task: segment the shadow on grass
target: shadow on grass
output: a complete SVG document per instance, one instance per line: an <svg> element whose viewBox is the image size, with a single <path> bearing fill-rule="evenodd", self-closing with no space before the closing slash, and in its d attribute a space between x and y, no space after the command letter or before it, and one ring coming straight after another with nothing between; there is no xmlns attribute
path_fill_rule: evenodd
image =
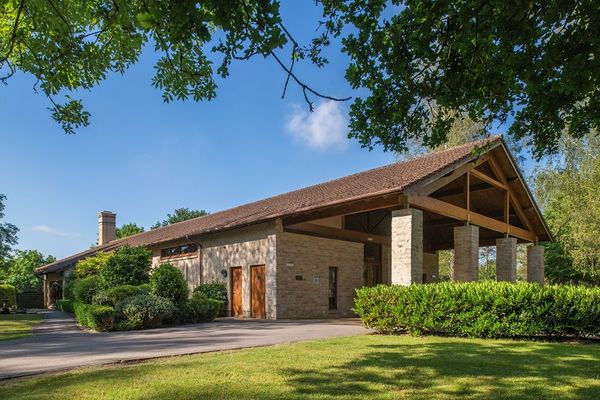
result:
<svg viewBox="0 0 600 400"><path fill-rule="evenodd" d="M312 398L366 398L457 399L467 397L477 399L593 399L600 398L600 345L577 345L529 342L469 340L445 338L421 338L374 336L357 337L304 343L294 345L160 360L119 368L112 367L71 372L54 376L50 375L19 382L4 388L0 382L0 399L63 399L67 397L83 399L142 399L146 400L179 399L285 399Z"/></svg>
<svg viewBox="0 0 600 400"><path fill-rule="evenodd" d="M575 345L523 342L493 342L447 339L416 344L375 344L361 357L334 367L322 369L284 368L281 372L287 376L287 383L293 387L295 393L301 396L346 397L375 397L393 394L410 398L443 398L448 399L468 397L485 399L496 398L528 399L564 398L600 399L600 345Z"/></svg>

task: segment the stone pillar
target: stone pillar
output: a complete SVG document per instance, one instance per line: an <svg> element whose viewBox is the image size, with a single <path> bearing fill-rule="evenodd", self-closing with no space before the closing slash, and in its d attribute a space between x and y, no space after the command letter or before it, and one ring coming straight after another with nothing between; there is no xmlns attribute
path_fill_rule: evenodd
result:
<svg viewBox="0 0 600 400"><path fill-rule="evenodd" d="M242 311L243 317L247 318L251 317L251 270L249 265L243 265L242 268Z"/></svg>
<svg viewBox="0 0 600 400"><path fill-rule="evenodd" d="M391 229L391 284L408 285L422 282L423 264L423 215L421 210L409 209L396 210L392 212Z"/></svg>
<svg viewBox="0 0 600 400"><path fill-rule="evenodd" d="M503 281L516 282L517 253L517 238L508 237L506 238L501 238L496 240L496 281Z"/></svg>
<svg viewBox="0 0 600 400"><path fill-rule="evenodd" d="M479 250L479 227L474 225L467 225L454 228L454 272L453 281L476 281L478 276Z"/></svg>
<svg viewBox="0 0 600 400"><path fill-rule="evenodd" d="M439 281L439 255L438 251L433 253L423 253L423 267L424 283L434 283Z"/></svg>
<svg viewBox="0 0 600 400"><path fill-rule="evenodd" d="M544 284L544 247L540 245L532 245L527 247L527 282L535 282L540 284Z"/></svg>

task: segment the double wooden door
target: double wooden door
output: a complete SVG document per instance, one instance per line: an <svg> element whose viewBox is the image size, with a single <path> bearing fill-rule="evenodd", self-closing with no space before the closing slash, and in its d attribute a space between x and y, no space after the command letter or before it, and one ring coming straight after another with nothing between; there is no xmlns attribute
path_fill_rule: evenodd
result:
<svg viewBox="0 0 600 400"><path fill-rule="evenodd" d="M266 286L265 265L261 265L259 266L253 266L250 268L251 292L251 316L254 318L266 318L266 313L265 300ZM231 271L231 316L243 316L242 299L242 287L243 283L242 272L242 267L233 267Z"/></svg>

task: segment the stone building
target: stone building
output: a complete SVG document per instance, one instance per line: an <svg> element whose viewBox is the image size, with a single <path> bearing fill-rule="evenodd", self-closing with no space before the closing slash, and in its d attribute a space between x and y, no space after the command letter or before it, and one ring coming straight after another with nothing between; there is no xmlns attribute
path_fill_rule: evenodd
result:
<svg viewBox="0 0 600 400"><path fill-rule="evenodd" d="M99 246L41 267L38 271L44 278L46 306L51 306L56 297L56 286L64 284L77 261L101 251L110 251L124 245L147 247L153 254L153 267L167 261L180 268L191 290L202 282L223 281L228 287L230 310L232 316L275 319L290 318L321 318L350 316L355 289L364 285L429 283L438 281L438 250L454 249L454 280L471 281L477 279L479 246L497 246L497 280L515 281L517 243L528 243L527 280L544 283L543 247L538 244L551 239L547 226L502 138L494 137L363 172L121 239L115 239L116 215L108 211L99 213Z"/></svg>

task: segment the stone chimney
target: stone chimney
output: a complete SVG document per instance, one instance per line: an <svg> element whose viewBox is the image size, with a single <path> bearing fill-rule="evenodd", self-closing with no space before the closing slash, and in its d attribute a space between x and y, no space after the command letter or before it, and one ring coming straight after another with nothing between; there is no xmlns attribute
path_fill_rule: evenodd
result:
<svg viewBox="0 0 600 400"><path fill-rule="evenodd" d="M98 214L98 245L102 245L107 243L116 239L116 214L112 212L108 211L103 211Z"/></svg>

